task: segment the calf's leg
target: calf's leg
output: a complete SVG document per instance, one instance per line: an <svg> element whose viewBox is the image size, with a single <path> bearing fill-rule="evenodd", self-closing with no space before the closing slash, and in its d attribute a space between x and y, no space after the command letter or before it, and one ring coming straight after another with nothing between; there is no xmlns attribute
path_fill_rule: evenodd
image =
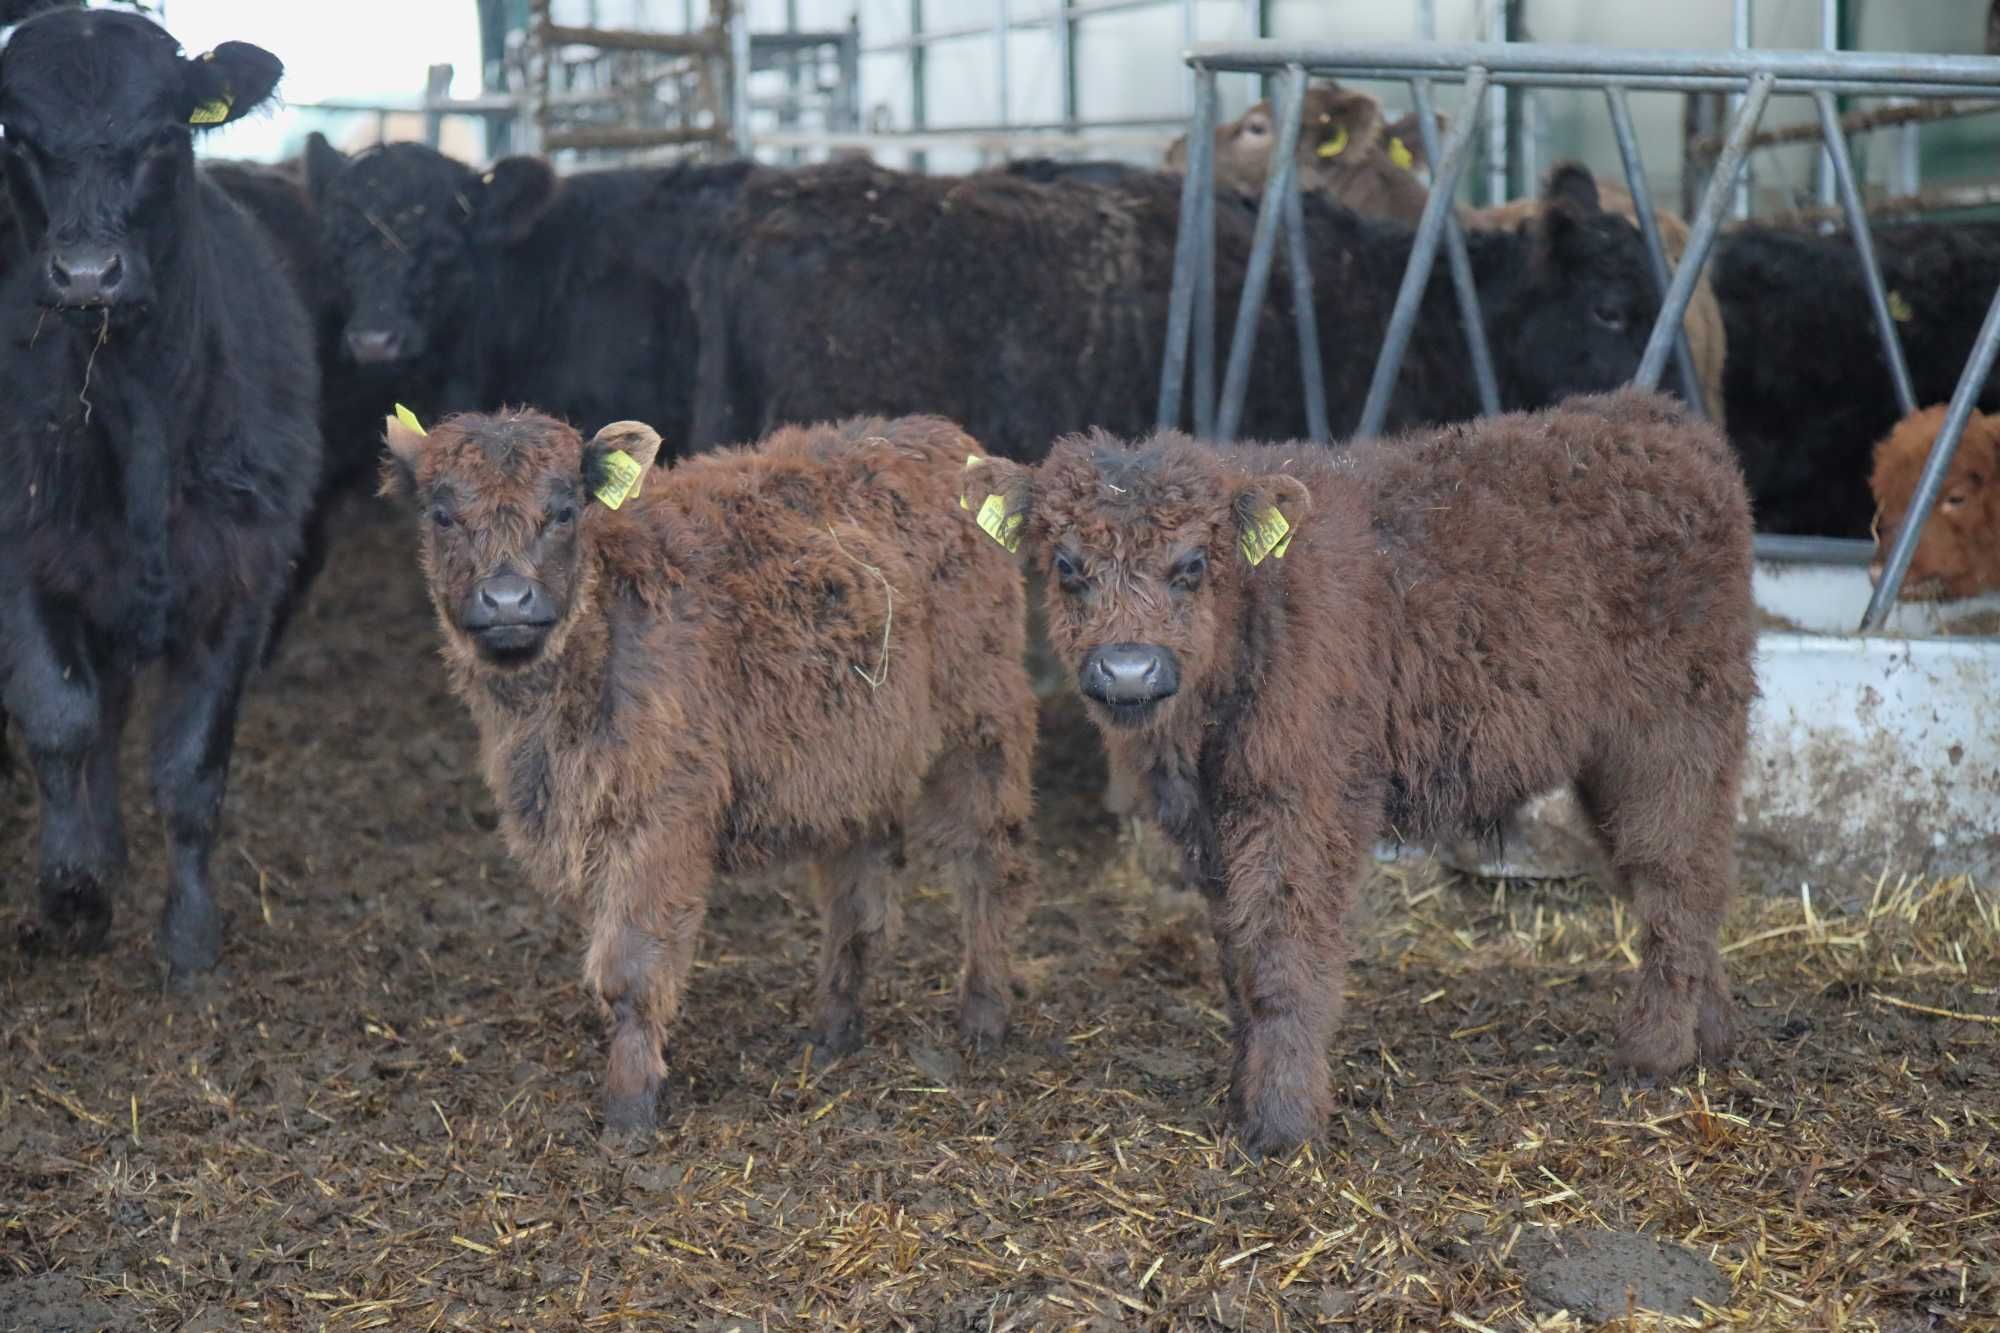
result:
<svg viewBox="0 0 2000 1333"><path fill-rule="evenodd" d="M1225 885L1214 915L1224 979L1233 978L1235 1030L1230 1106L1243 1149L1254 1158L1288 1151L1320 1132L1332 1104L1327 1047L1341 1010L1345 960L1344 917L1351 894L1365 867L1371 832L1360 819L1332 833L1326 846L1299 812L1274 805L1238 812L1226 822Z"/></svg>
<svg viewBox="0 0 2000 1333"><path fill-rule="evenodd" d="M117 801L117 750L130 678L97 654L81 621L71 614L42 606L26 583L9 590L0 620L0 703L20 728L37 785L39 825L38 895L43 926L55 949L78 952L101 949L111 926L115 895L126 866Z"/></svg>
<svg viewBox="0 0 2000 1333"><path fill-rule="evenodd" d="M1578 783L1579 796L1604 834L1614 869L1627 888L1641 929L1641 966L1619 1027L1618 1058L1641 1073L1664 1077L1700 1058L1714 1060L1726 1056L1733 1039L1733 1004L1719 944L1720 928L1732 896L1735 877L1733 827L1737 796L1738 743L1696 734L1698 739L1649 737L1620 741Z"/></svg>
<svg viewBox="0 0 2000 1333"><path fill-rule="evenodd" d="M711 852L699 856L686 849L622 859L608 878L601 895L585 960L585 979L607 1011L611 1027L605 1109L606 1129L616 1132L649 1130L656 1124L657 1102L664 1082L666 1038L683 999L705 913Z"/></svg>
<svg viewBox="0 0 2000 1333"><path fill-rule="evenodd" d="M209 865L223 806L241 695L262 643L267 609L243 608L212 636L195 635L171 652L152 745L152 773L155 803L166 825L170 885L156 941L169 987L186 987L196 975L212 969L219 960L222 922L210 882Z"/></svg>
<svg viewBox="0 0 2000 1333"><path fill-rule="evenodd" d="M901 872L899 840L862 843L812 867L822 913L821 955L815 1018L808 1037L816 1057L832 1058L851 1053L862 1044L863 1026L860 995L869 955L884 952L895 906L894 879Z"/></svg>
<svg viewBox="0 0 2000 1333"><path fill-rule="evenodd" d="M927 776L908 832L920 858L955 881L961 906L962 962L957 1025L961 1038L979 1052L1003 1042L1010 1023L1011 995L1010 942L1023 924L1037 889L1029 819L1033 729L993 726L990 744L970 744L942 755Z"/></svg>

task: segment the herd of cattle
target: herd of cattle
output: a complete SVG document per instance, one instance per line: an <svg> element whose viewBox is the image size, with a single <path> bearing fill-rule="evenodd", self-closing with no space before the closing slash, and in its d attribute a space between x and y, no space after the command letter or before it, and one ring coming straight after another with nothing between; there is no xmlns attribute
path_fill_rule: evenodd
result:
<svg viewBox="0 0 2000 1333"><path fill-rule="evenodd" d="M813 1044L840 1053L859 1044L861 969L883 945L891 880L924 866L958 883L964 934L959 1029L978 1046L1008 1029L1008 942L1033 896L1029 774L1036 728L1021 561L1038 577L1047 646L1076 680L1123 789L1168 833L1210 904L1236 1033L1231 1107L1247 1148L1275 1151L1310 1137L1325 1114L1348 896L1376 837L1492 827L1521 800L1573 780L1645 927L1620 1050L1636 1068L1665 1073L1728 1048L1731 1004L1716 934L1733 879L1732 823L1752 682L1751 529L1868 533L1870 451L1897 415L1845 240L1750 228L1728 237L1690 322L1716 428L1628 382L1659 304L1628 200L1570 166L1521 208L1470 221L1468 240L1508 415L1480 420L1449 284L1433 282L1395 390L1388 443L1209 446L1151 431L1181 184L1169 170L1030 162L953 178L904 174L857 161L785 170L737 163L575 173L517 156L481 172L414 144L343 155L315 135L298 163L196 163L195 136L256 110L283 72L275 56L236 42L191 59L150 19L41 0L0 51L6 188L0 278L0 692L38 784L41 936L62 950L101 947L126 870L116 758L135 676L162 669L151 776L170 851L159 949L171 984L214 966L222 935L208 875L241 693L325 558L333 503L365 479L411 503L453 684L475 718L507 842L538 882L589 917L588 980L611 1016L608 1122L649 1125L712 876L779 858L814 862L826 919ZM1417 156L1371 101L1326 89L1307 105L1308 228L1323 367L1336 434L1353 428L1409 249ZM1922 396L1946 397L2000 273L2000 232L1910 225L1880 241ZM1265 106L1219 131L1218 310L1234 317L1271 127ZM1273 285L1244 418L1246 440L1305 435L1289 294ZM1973 521L1976 475L1955 480L1942 515ZM1988 468L1995 442L1980 421L1959 470Z"/></svg>

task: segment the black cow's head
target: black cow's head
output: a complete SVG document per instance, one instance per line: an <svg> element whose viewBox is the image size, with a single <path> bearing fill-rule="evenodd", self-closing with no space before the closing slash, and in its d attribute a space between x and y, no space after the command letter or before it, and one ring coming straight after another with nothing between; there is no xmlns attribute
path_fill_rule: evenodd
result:
<svg viewBox="0 0 2000 1333"><path fill-rule="evenodd" d="M153 299L155 274L184 232L184 211L196 190L192 134L238 119L267 100L283 72L281 61L258 47L232 41L190 60L167 31L138 15L62 8L22 23L0 54L0 129L4 129L4 175L24 237L28 261L39 274L39 301L50 308L123 317L144 310Z"/></svg>
<svg viewBox="0 0 2000 1333"><path fill-rule="evenodd" d="M1660 305L1642 238L1632 221L1602 209L1595 179L1580 166L1565 163L1551 174L1535 218L1521 225L1530 240L1525 264L1513 262L1485 312L1507 408L1543 408L1573 394L1612 390L1633 379Z"/></svg>
<svg viewBox="0 0 2000 1333"><path fill-rule="evenodd" d="M478 245L520 240L546 210L557 186L552 170L538 159L508 157L483 174L423 145L395 142L347 156L314 132L305 153L307 179L321 223L323 251L337 270L346 307L345 346L356 362L387 365L415 363L468 317L478 280Z"/></svg>

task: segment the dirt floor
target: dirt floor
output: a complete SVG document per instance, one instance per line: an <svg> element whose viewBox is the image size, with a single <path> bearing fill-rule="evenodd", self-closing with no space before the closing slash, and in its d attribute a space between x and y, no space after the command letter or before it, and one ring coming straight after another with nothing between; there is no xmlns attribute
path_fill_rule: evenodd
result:
<svg viewBox="0 0 2000 1333"><path fill-rule="evenodd" d="M1964 883L1858 886L1867 911L1823 918L1798 896L1747 895L1728 936L1747 1033L1734 1066L1647 1089L1607 1072L1606 1052L1632 951L1632 923L1610 899L1582 885L1495 885L1391 866L1369 888L1337 1051L1338 1113L1326 1138L1288 1161L1250 1166L1218 1140L1225 1032L1211 947L1185 900L1147 886L1097 803L1102 767L1080 714L1052 705L1041 777L1048 887L1018 952L1024 992L1013 1037L996 1060L962 1060L951 1034L955 915L940 893L916 896L895 959L876 973L864 1051L815 1074L799 1058L816 923L793 880L723 887L675 1046L666 1131L636 1159L600 1147L601 1030L577 983L580 937L507 863L463 711L446 695L404 521L365 504L289 646L247 706L217 874L230 921L225 973L195 997L162 997L150 961L164 871L139 782L128 783L136 872L108 953L85 961L36 958L0 938L0 1329L1085 1328L1640 1329L1668 1324L1799 1329L2000 1329L2000 904ZM29 921L32 795L20 776L0 790L0 925Z"/></svg>

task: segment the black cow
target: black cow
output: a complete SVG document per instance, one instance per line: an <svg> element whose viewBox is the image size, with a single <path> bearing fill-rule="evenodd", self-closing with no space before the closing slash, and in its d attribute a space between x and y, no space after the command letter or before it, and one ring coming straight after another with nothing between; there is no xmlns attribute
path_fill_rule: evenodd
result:
<svg viewBox="0 0 2000 1333"><path fill-rule="evenodd" d="M935 412L955 418L995 453L1038 458L1056 436L1096 426L1132 436L1150 431L1155 412L1181 189L1179 177L1138 168L1073 177L1040 167L931 178L845 163L754 175L699 262L696 293L702 359L692 448L761 436L777 425L865 413ZM1629 380L1658 306L1638 231L1600 208L1590 175L1571 166L1555 173L1543 216L1515 230L1467 237L1506 408L1532 408ZM1411 228L1363 218L1317 198L1304 201L1331 428L1341 436L1355 427L1413 238ZM1455 300L1439 259L1391 403L1387 427L1471 417L1479 409ZM1263 311L1241 437L1287 439L1306 434L1289 285L1280 265ZM1219 191L1216 204L1218 316L1224 346L1243 282L1256 201Z"/></svg>
<svg viewBox="0 0 2000 1333"><path fill-rule="evenodd" d="M699 238L731 200L750 169L746 163L582 172L561 179L540 159L510 156L481 174L422 145L395 144L347 157L314 135L306 152L307 175L323 224L323 245L343 284L347 308L346 340L352 355L395 369L402 401L421 411L494 410L506 403L530 402L589 433L613 420L639 418L656 425L665 440L662 463L679 453L688 431L695 359L687 275Z"/></svg>
<svg viewBox="0 0 2000 1333"><path fill-rule="evenodd" d="M1729 348L1723 379L1729 432L1744 466L1760 531L1864 538L1870 535L1874 504L1868 484L1873 447L1902 417L1867 297L1861 268L1849 235L1821 236L1784 228L1746 227L1723 236L1712 263L1711 282L1722 308ZM1990 224L1907 223L1877 226L1874 236L1919 406L1949 400L2000 279L2000 228ZM2000 408L2000 373L1989 378L1978 403L1985 410Z"/></svg>
<svg viewBox="0 0 2000 1333"><path fill-rule="evenodd" d="M283 72L279 60L257 47L232 42L189 60L166 30L134 14L62 9L22 23L0 54L0 105L5 175L22 241L0 284L0 536L0 697L24 736L40 793L39 893L45 930L57 947L94 948L103 943L126 862L116 784L119 738L137 671L157 659L165 671L153 743L152 782L169 843L169 887L158 942L170 983L182 983L216 962L221 928L207 869L223 801L239 698L284 588L319 472L318 381L307 318L263 229L194 166L193 133L235 120L265 102Z"/></svg>

